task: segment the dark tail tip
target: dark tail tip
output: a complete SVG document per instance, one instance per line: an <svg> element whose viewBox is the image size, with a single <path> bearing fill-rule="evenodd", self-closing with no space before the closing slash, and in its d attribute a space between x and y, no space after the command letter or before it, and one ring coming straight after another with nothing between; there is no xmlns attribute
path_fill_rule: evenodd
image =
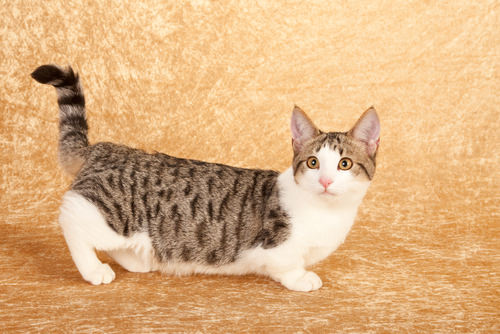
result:
<svg viewBox="0 0 500 334"><path fill-rule="evenodd" d="M39 83L52 85L56 87L73 86L78 80L78 75L75 75L71 67L64 69L58 66L54 65L42 65L35 70L31 74L32 78L39 82Z"/></svg>

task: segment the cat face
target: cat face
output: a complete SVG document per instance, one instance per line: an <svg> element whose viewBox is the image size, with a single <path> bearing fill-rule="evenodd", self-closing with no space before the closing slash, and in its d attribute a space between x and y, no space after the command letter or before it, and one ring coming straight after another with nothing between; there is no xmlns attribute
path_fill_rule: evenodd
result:
<svg viewBox="0 0 500 334"><path fill-rule="evenodd" d="M375 158L379 143L380 124L376 113L373 108L368 109L349 132L331 132L325 133L318 129L300 108L295 107L292 117L292 131L294 155L293 168L295 182L303 189L326 200L331 200L343 197L359 195L363 196L375 172Z"/></svg>

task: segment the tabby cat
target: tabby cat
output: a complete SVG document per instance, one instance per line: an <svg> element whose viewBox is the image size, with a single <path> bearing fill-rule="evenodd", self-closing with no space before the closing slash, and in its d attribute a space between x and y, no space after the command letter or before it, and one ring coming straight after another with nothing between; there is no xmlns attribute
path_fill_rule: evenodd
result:
<svg viewBox="0 0 500 334"><path fill-rule="evenodd" d="M367 109L349 132L322 132L298 106L293 109L291 120L293 155L292 166L282 173L270 170L246 169L219 164L179 158L160 153L147 153L141 150L106 142L91 145L88 141L84 98L78 75L69 67L65 68L54 65L42 65L31 74L40 83L53 85L57 91L60 116L59 159L63 169L75 177L70 190L63 196L59 221L74 262L84 279L95 285L111 282L116 276L109 265L101 263L94 250L106 251L117 263L132 272L160 271L181 274L195 273L236 274L256 273L269 276L291 290L310 291L322 287L322 281L315 273L305 268L327 257L343 242L353 223L359 206L374 175L380 128L378 116L374 108Z"/></svg>

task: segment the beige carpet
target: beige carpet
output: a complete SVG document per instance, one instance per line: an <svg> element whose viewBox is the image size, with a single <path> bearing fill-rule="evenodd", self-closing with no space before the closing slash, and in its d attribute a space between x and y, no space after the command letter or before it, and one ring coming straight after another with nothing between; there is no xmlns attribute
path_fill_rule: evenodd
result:
<svg viewBox="0 0 500 334"><path fill-rule="evenodd" d="M500 333L500 147L499 114L500 6L498 1L265 1L198 1L94 1L3 1L0 10L0 199L0 332L181 332L386 332ZM57 222L58 204L70 181L57 166L58 113L54 89L34 83L28 73L43 63L71 64L80 72L86 94L91 140L117 142L181 156L242 166L285 170L292 159L288 121L294 104L301 105L324 130L347 130L363 110L374 104L383 123L377 173L350 236L337 252L313 268L323 278L324 288L311 293L290 292L271 280L254 276L232 277L202 276L183 277L129 273L112 263L118 278L110 285L94 287L82 280L71 259Z"/></svg>

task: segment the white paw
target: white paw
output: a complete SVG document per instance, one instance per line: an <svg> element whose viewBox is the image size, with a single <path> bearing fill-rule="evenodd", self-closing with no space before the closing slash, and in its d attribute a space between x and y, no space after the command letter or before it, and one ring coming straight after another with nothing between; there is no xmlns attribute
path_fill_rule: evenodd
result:
<svg viewBox="0 0 500 334"><path fill-rule="evenodd" d="M303 275L294 280L282 283L289 289L296 291L306 292L313 291L319 289L322 285L322 281L318 275L311 271L306 271Z"/></svg>
<svg viewBox="0 0 500 334"><path fill-rule="evenodd" d="M114 272L108 264L100 264L97 268L92 271L84 276L84 279L88 281L92 284L94 285L107 284L113 281L115 277L115 273Z"/></svg>

